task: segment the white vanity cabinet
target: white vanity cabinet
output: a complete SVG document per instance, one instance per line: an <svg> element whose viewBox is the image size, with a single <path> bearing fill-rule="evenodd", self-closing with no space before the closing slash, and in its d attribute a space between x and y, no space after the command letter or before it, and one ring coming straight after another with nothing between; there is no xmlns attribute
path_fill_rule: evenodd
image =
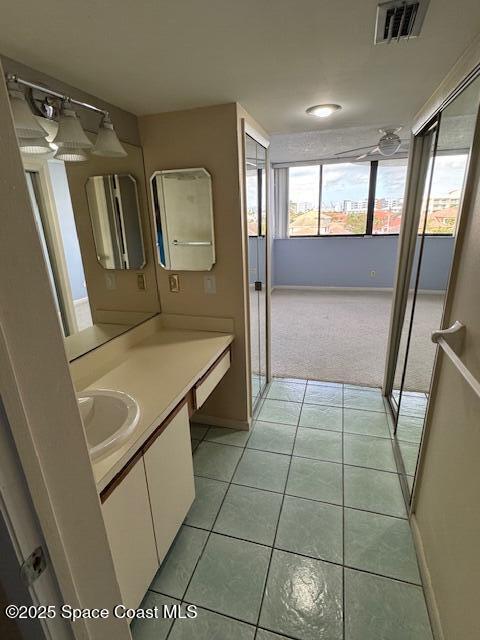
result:
<svg viewBox="0 0 480 640"><path fill-rule="evenodd" d="M158 561L150 508L147 484L143 459L141 456L126 472L119 482L105 500L102 506L104 521L123 602L128 607L137 607L143 598L158 568Z"/></svg>
<svg viewBox="0 0 480 640"><path fill-rule="evenodd" d="M190 508L195 496L189 423L188 404L184 401L157 430L102 496L103 515L123 602L128 607L138 607Z"/></svg>
<svg viewBox="0 0 480 640"><path fill-rule="evenodd" d="M194 499L195 494L189 423L188 406L185 402L166 427L145 451L144 459L159 561L161 563L172 543Z"/></svg>

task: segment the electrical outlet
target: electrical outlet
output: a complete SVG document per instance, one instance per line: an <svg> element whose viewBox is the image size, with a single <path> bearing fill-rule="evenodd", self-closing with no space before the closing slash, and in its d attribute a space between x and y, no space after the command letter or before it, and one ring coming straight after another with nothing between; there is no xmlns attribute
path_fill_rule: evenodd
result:
<svg viewBox="0 0 480 640"><path fill-rule="evenodd" d="M370 275L370 277L375 278L376 276L376 272L375 270L371 270Z"/></svg>
<svg viewBox="0 0 480 640"><path fill-rule="evenodd" d="M170 292L178 293L180 290L179 274L172 274L170 275L169 276L169 286Z"/></svg>
<svg viewBox="0 0 480 640"><path fill-rule="evenodd" d="M145 277L143 273L137 273L137 288L142 291L144 291L146 290L146 286Z"/></svg>
<svg viewBox="0 0 480 640"><path fill-rule="evenodd" d="M106 272L105 275L105 282L107 290L115 290L116 288L116 277L114 272Z"/></svg>
<svg viewBox="0 0 480 640"><path fill-rule="evenodd" d="M206 275L208 276L204 276L204 292L208 294L216 294L216 279L214 275Z"/></svg>

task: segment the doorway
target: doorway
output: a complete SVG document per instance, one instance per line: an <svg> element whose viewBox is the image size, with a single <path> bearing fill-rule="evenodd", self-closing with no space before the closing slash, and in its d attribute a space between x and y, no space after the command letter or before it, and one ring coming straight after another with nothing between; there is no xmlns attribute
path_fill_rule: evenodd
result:
<svg viewBox="0 0 480 640"><path fill-rule="evenodd" d="M400 319L394 363L387 375L387 387L389 402L395 418L394 433L394 446L405 493L410 498L415 478L419 451L423 434L437 349L430 339L432 331L445 328L442 319L448 283L447 276L442 290L433 295L428 290L427 283L431 273L441 262L446 264L446 274L450 273L455 247L455 241L461 218L461 206L480 100L480 79L476 79L461 92L418 134L414 149L418 157L412 159L412 166L418 168L411 180L418 180L417 195L403 239L410 250L402 286L397 287L396 296ZM445 234L436 250L432 248L431 233L441 234L442 230L453 231L451 238Z"/></svg>
<svg viewBox="0 0 480 640"><path fill-rule="evenodd" d="M267 198L267 149L252 137L246 133L245 138L246 209L247 213L248 237L248 256L250 315L250 339L251 359L252 411L254 411L267 385L267 294L266 290L267 282L267 210L266 206Z"/></svg>

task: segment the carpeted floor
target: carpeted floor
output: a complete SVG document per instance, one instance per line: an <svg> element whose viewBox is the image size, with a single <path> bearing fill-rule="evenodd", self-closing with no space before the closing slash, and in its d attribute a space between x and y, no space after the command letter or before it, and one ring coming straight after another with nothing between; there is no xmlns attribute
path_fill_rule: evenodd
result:
<svg viewBox="0 0 480 640"><path fill-rule="evenodd" d="M276 289L272 295L272 372L274 376L306 378L380 387L383 382L392 294L388 292L348 291L317 291L286 289ZM435 348L430 339L430 332L440 325L443 300L443 294L419 294L417 301L414 327L408 367L408 378L406 386L409 390L428 391L432 371Z"/></svg>

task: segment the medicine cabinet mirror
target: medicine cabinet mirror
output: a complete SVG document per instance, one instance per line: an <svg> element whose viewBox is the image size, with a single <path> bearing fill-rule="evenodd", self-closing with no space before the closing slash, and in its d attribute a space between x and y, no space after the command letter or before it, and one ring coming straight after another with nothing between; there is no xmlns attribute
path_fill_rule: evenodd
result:
<svg viewBox="0 0 480 640"><path fill-rule="evenodd" d="M207 170L203 168L192 168L191 169L165 170L154 173L151 179L151 186L156 232L156 240L159 262L166 270L209 271L215 263L215 251L212 198L212 180Z"/></svg>
<svg viewBox="0 0 480 640"><path fill-rule="evenodd" d="M145 264L145 256L136 180L133 176L129 175L110 174L93 176L88 179L86 187L89 208L98 262L106 269L118 270L133 269L141 269Z"/></svg>

